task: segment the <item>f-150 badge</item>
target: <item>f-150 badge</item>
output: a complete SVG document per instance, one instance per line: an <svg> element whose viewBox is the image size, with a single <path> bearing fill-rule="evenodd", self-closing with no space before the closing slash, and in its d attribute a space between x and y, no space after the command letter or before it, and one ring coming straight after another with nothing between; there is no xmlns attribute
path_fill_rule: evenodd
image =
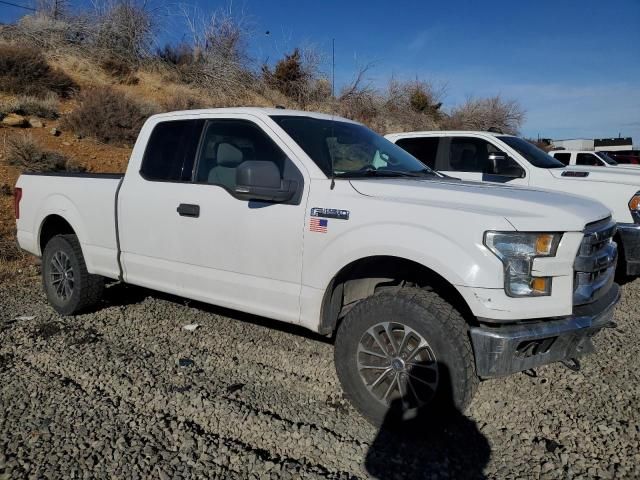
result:
<svg viewBox="0 0 640 480"><path fill-rule="evenodd" d="M330 218L332 219L347 220L349 219L350 212L348 210L332 209L315 207L311 209L310 215L313 217Z"/></svg>

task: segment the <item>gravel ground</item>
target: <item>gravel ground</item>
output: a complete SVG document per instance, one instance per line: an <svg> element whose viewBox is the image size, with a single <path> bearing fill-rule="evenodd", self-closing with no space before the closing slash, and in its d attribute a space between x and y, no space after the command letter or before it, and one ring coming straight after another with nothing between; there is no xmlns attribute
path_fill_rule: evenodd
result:
<svg viewBox="0 0 640 480"><path fill-rule="evenodd" d="M331 343L302 329L117 284L108 289L105 303L99 311L73 318L61 318L48 306L34 277L0 285L0 478L367 478L640 478L640 383L639 280L624 286L623 298L616 315L618 329L604 331L595 339L599 352L584 359L582 371L575 373L557 365L539 368L535 377L524 374L483 382L471 407L448 427L402 439L366 424L343 398L333 367ZM185 331L183 325L198 323L196 331Z"/></svg>

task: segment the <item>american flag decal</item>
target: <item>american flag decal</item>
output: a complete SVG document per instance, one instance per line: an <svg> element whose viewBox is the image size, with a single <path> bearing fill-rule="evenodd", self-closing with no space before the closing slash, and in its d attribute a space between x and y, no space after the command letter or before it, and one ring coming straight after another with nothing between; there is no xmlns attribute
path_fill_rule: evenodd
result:
<svg viewBox="0 0 640 480"><path fill-rule="evenodd" d="M319 218L315 217L311 217L310 220L310 231L314 232L323 233L327 233L328 221L327 219Z"/></svg>

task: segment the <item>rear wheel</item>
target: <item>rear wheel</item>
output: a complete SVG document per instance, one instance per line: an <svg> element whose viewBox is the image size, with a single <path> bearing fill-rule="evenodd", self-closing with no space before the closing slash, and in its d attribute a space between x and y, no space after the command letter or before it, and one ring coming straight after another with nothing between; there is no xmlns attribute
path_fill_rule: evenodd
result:
<svg viewBox="0 0 640 480"><path fill-rule="evenodd" d="M89 308L94 305L101 299L104 288L104 277L88 273L79 241L75 235L59 235L52 238L47 244L44 251L42 265L43 286L48 299L53 308L61 315L73 315Z"/></svg>
<svg viewBox="0 0 640 480"><path fill-rule="evenodd" d="M466 323L457 310L434 292L416 288L404 288L394 293L381 293L363 300L348 313L337 332L335 347L335 361L337 373L344 390L354 406L375 425L390 424L420 417L440 421L443 414L465 410L476 391L478 381Z"/></svg>

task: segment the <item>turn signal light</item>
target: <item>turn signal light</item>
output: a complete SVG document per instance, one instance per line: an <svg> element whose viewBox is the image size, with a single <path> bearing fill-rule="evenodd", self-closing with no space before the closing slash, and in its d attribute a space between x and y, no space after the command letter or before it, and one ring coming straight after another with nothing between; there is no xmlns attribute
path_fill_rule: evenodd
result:
<svg viewBox="0 0 640 480"><path fill-rule="evenodd" d="M637 194L633 196L629 202L629 209L633 211L637 211L640 210L640 195Z"/></svg>
<svg viewBox="0 0 640 480"><path fill-rule="evenodd" d="M548 234L541 234L536 238L535 247L537 255L549 255L551 252L553 247L554 235Z"/></svg>
<svg viewBox="0 0 640 480"><path fill-rule="evenodd" d="M534 293L548 295L550 291L550 277L534 277L531 282L531 288Z"/></svg>

